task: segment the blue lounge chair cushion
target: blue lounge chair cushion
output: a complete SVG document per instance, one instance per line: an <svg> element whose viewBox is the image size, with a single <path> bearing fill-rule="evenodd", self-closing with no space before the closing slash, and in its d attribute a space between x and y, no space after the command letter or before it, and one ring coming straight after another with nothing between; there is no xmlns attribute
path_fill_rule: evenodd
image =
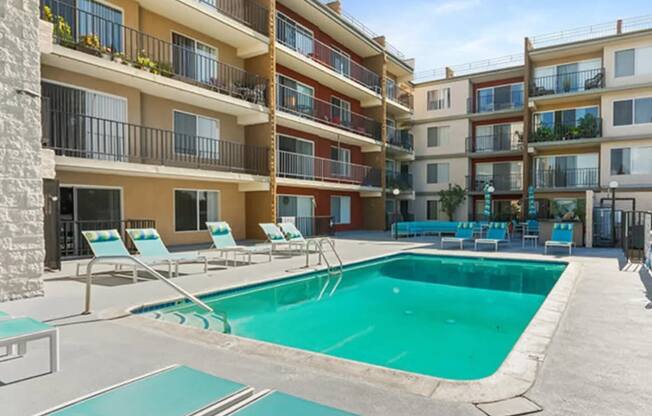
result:
<svg viewBox="0 0 652 416"><path fill-rule="evenodd" d="M74 404L53 413L50 415L83 416L147 415L166 416L183 416L194 413L212 404L230 396L245 388L243 385L227 380L184 366L180 366L144 378Z"/></svg>
<svg viewBox="0 0 652 416"><path fill-rule="evenodd" d="M493 223L490 223L488 229L486 240L505 240L507 231L507 223L501 222L497 222Z"/></svg>
<svg viewBox="0 0 652 416"><path fill-rule="evenodd" d="M44 331L53 328L49 325L31 318L14 318L16 319L11 319L0 321L0 340Z"/></svg>
<svg viewBox="0 0 652 416"><path fill-rule="evenodd" d="M231 234L231 230L229 226L226 222L219 222L217 223L207 223L208 228L211 235L216 236Z"/></svg>
<svg viewBox="0 0 652 416"><path fill-rule="evenodd" d="M260 224L261 227L269 240L273 242L286 241L284 234L280 231L276 225L272 224Z"/></svg>
<svg viewBox="0 0 652 416"><path fill-rule="evenodd" d="M237 248L238 246L232 234L230 226L225 222L207 222L206 224L213 243L214 247L218 249L230 249Z"/></svg>
<svg viewBox="0 0 652 416"><path fill-rule="evenodd" d="M573 236L574 224L570 223L555 223L553 227L553 231L551 237L551 241L559 243L564 243L568 244L573 242Z"/></svg>
<svg viewBox="0 0 652 416"><path fill-rule="evenodd" d="M83 234L89 243L102 242L121 240L121 238L117 230L103 230L99 231L84 231Z"/></svg>
<svg viewBox="0 0 652 416"><path fill-rule="evenodd" d="M99 231L83 231L82 233L88 242L91 249L96 257L119 256L126 257L130 256L130 254L124 245L120 236L117 230L101 230Z"/></svg>
<svg viewBox="0 0 652 416"><path fill-rule="evenodd" d="M233 413L233 416L331 416L354 416L354 414L346 412L330 407L313 402L305 400L287 394L275 392Z"/></svg>
<svg viewBox="0 0 652 416"><path fill-rule="evenodd" d="M154 240L160 240L160 236L156 229L138 229L136 230L131 230L130 233L131 238L135 241Z"/></svg>

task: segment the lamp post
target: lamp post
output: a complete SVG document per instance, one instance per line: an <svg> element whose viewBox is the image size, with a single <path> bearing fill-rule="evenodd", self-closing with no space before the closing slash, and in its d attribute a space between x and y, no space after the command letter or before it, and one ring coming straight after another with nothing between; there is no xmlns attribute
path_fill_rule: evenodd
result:
<svg viewBox="0 0 652 416"><path fill-rule="evenodd" d="M615 247L616 245L616 214L615 210L616 196L616 190L619 186L619 183L616 181L611 181L609 184L609 188L611 192L612 200L611 223L611 228L612 246Z"/></svg>
<svg viewBox="0 0 652 416"><path fill-rule="evenodd" d="M400 193L400 189L396 187L392 190L392 194L394 197L394 221L395 235L395 239L398 240L398 220L397 222L398 216L398 200L397 198Z"/></svg>

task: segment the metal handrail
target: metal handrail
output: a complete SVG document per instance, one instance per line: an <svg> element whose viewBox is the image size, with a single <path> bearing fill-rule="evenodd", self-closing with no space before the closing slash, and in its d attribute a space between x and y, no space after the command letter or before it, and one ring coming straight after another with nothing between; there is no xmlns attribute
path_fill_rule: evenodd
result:
<svg viewBox="0 0 652 416"><path fill-rule="evenodd" d="M215 311L209 306L189 292L164 277L155 270L138 259L132 256L105 256L107 257L94 258L88 263L87 268L85 300L85 308L83 314L90 314L92 278L92 269L94 264L109 260L128 260L133 262L137 265L141 267L146 271L169 286L174 290L179 293L200 308L211 313L215 313Z"/></svg>

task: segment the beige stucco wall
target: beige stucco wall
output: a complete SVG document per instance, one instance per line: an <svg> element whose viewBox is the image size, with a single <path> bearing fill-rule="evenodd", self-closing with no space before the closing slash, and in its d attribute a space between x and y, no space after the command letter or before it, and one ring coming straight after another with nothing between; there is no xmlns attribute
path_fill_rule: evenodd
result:
<svg viewBox="0 0 652 416"><path fill-rule="evenodd" d="M463 154L466 150L466 138L470 136L469 131L469 123L468 119L457 119L438 122L434 122L415 125L412 129L414 136L415 148L415 152L417 156L434 155L440 155ZM428 128L435 127L444 127L449 126L449 136L448 143L442 146L430 147L427 146L427 136Z"/></svg>
<svg viewBox="0 0 652 416"><path fill-rule="evenodd" d="M123 219L151 219L156 221L156 227L167 245L172 245L208 243L210 239L206 231L192 232L174 232L174 189L189 189L219 191L219 207L220 219L228 222L232 228L236 239L245 239L245 194L238 191L238 184L197 181L192 181L96 174L58 171L57 178L62 186L71 185L87 185L107 187L116 187L122 189Z"/></svg>
<svg viewBox="0 0 652 416"><path fill-rule="evenodd" d="M459 116L467 114L467 100L469 96L470 85L467 79L452 81L423 84L415 86L414 97L415 106L414 115L414 120L427 119L438 117ZM430 111L427 110L427 92L431 90L443 89L443 88L451 87L451 107L447 109L434 110Z"/></svg>
<svg viewBox="0 0 652 416"><path fill-rule="evenodd" d="M611 175L611 149L620 148L631 147L633 153L637 147L652 147L652 134L649 140L623 141L618 141L601 144L601 184L604 188L612 181L617 181L621 187L634 186L641 186L652 187L652 175ZM650 193L652 196L652 190Z"/></svg>
<svg viewBox="0 0 652 416"><path fill-rule="evenodd" d="M639 84L652 83L652 73L623 77L615 78L615 53L620 50L641 47L652 46L652 34L648 34L648 35L615 43L611 43L605 46L604 51L604 56L603 60L606 73L606 87L620 87Z"/></svg>
<svg viewBox="0 0 652 416"><path fill-rule="evenodd" d="M427 220L427 202L431 200L439 201L439 196L434 194L430 194L423 196L417 196L411 204L416 221L423 221ZM454 220L459 221L466 221L468 218L468 210L469 198L467 197L460 206L459 206L454 215ZM439 206L440 211L439 214L439 220L447 220L448 218L446 213L441 210L441 206Z"/></svg>
<svg viewBox="0 0 652 416"><path fill-rule="evenodd" d="M415 161L412 165L412 171L414 180L415 192L436 192L448 188L449 184L457 184L466 189L466 177L468 170L468 160L465 156L458 158L448 158L421 160ZM449 183L427 184L427 165L433 163L449 163Z"/></svg>
<svg viewBox="0 0 652 416"><path fill-rule="evenodd" d="M619 100L652 97L652 87L648 88L640 88L635 90L605 93L602 97L602 101L603 133L603 137L618 138L629 136L652 135L652 123L624 126L613 126L613 102Z"/></svg>

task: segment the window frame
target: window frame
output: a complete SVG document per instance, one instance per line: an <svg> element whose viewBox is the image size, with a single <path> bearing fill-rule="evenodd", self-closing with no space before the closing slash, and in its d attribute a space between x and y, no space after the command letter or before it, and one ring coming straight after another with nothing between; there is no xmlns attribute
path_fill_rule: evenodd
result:
<svg viewBox="0 0 652 416"><path fill-rule="evenodd" d="M433 163L427 163L426 166L426 184L438 184L449 183L450 181L450 162L437 162ZM448 179L445 183L440 180L439 169L439 165L447 165L447 173ZM436 173L437 177L435 182L431 182L429 176L430 166L436 166Z"/></svg>
<svg viewBox="0 0 652 416"><path fill-rule="evenodd" d="M330 211L333 223L335 225L348 225L352 224L352 200L351 196L347 195L330 195ZM343 199L348 200L348 222L337 222L333 213L333 202L332 204L333 199L340 199L340 203L339 207L340 209L339 216L341 221L342 217L342 204L341 202Z"/></svg>
<svg viewBox="0 0 652 416"><path fill-rule="evenodd" d="M198 195L200 192L213 193L217 193L217 210L218 218L214 221L219 221L222 217L222 207L221 192L220 190L206 189L178 188L172 188L172 197L173 209L172 216L174 231L176 233L191 233L204 232L207 230L201 228L200 220L199 201ZM178 230L176 220L177 206L176 195L176 191L195 192L195 209L197 225L197 230Z"/></svg>
<svg viewBox="0 0 652 416"><path fill-rule="evenodd" d="M636 123L636 100L651 100L652 96L643 96L641 97L636 97L625 99L613 100L611 105L612 111L612 124L611 122L613 128L624 128L637 126L641 126L652 125L652 119L648 122L640 123ZM616 103L629 102L627 101L632 101L632 116L630 124L622 124L616 125L615 123L616 119L615 114L615 107Z"/></svg>

